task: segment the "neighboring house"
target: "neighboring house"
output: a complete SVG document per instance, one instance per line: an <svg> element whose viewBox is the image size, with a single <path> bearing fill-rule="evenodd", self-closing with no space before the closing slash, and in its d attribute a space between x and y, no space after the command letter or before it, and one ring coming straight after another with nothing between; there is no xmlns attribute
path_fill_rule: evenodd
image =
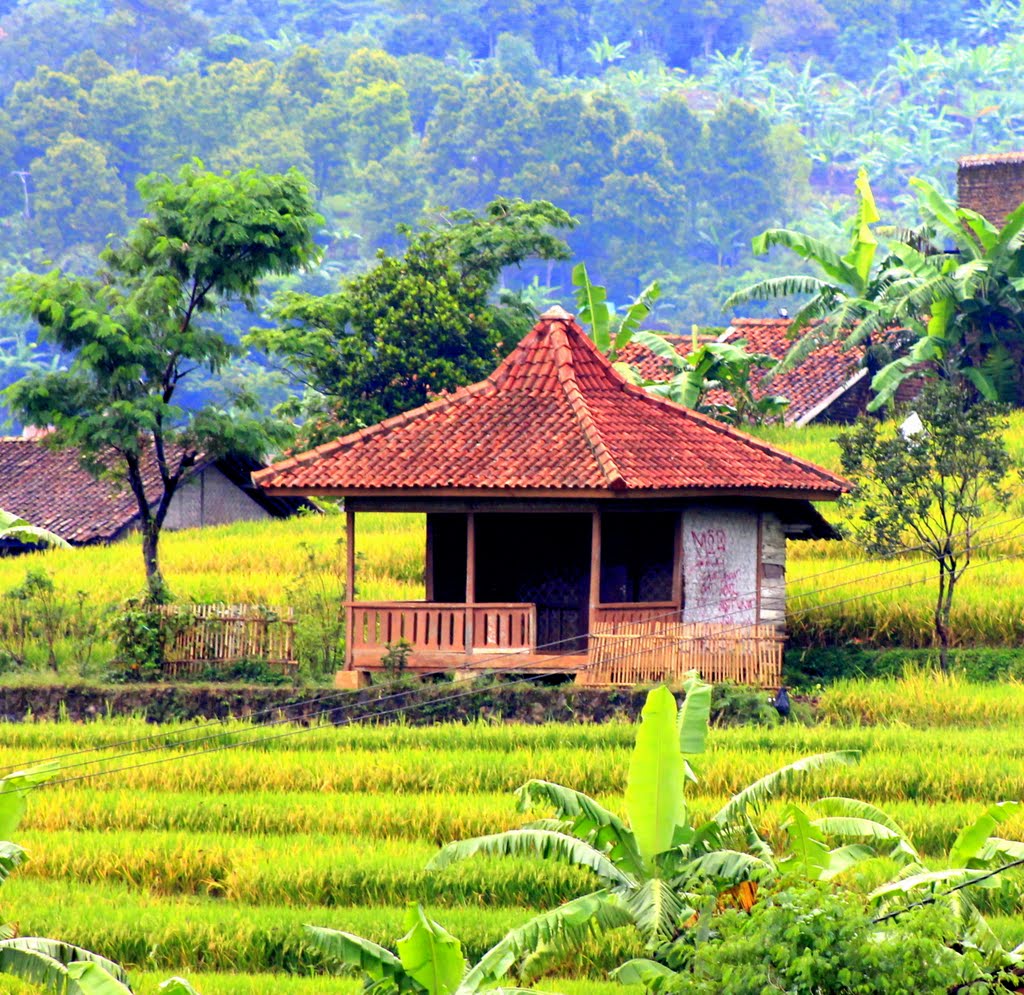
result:
<svg viewBox="0 0 1024 995"><path fill-rule="evenodd" d="M75 546L115 541L135 528L138 514L136 500L125 482L123 489L108 481L97 482L81 466L75 450L51 450L37 437L0 438L0 508L17 514L34 524L51 530ZM168 530L241 521L288 517L303 507L313 506L302 498L273 498L251 485L251 472L264 465L249 459L227 458L216 460L201 460L191 471L172 502L165 524ZM159 486L155 463L150 466L146 479L154 494Z"/></svg>
<svg viewBox="0 0 1024 995"><path fill-rule="evenodd" d="M478 668L572 672L606 684L660 678L695 664L709 677L726 674L754 683L777 684L780 677L787 538L833 538L835 533L810 502L836 499L850 486L834 474L626 382L566 312L556 306L547 313L487 380L253 474L256 483L273 496L330 495L346 499L347 591L356 593L356 517L363 512L418 512L426 514L425 602L348 602L346 668L338 682L354 684L402 642L408 643L410 668L421 670Z"/></svg>
<svg viewBox="0 0 1024 995"><path fill-rule="evenodd" d="M801 426L816 422L849 423L866 410L871 395L869 374L862 362L863 350L844 351L837 341L821 344L792 370L777 375L766 388L754 387L755 398L766 393L786 397L789 402L784 415L785 423ZM740 318L734 320L717 341L746 340L748 352L767 354L780 361L794 344L787 334L792 320L788 318ZM634 366L645 379L657 381L671 376L671 366L639 345L631 344L619 357ZM692 351L692 340L685 336L667 336L677 350L683 357ZM720 404L729 400L721 390L708 393L708 402ZM818 322L809 328L812 333Z"/></svg>
<svg viewBox="0 0 1024 995"><path fill-rule="evenodd" d="M959 206L978 212L999 228L1003 227L1009 214L1024 202L1024 151L978 154L961 157L957 163L957 197Z"/></svg>

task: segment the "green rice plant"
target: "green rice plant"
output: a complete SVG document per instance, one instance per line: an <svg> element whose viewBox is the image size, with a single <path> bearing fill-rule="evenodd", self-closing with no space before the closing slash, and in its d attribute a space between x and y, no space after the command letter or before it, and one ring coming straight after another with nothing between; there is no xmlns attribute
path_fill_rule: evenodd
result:
<svg viewBox="0 0 1024 995"><path fill-rule="evenodd" d="M1011 680L983 685L971 684L954 673L908 671L901 680L886 682L851 679L831 685L820 695L819 704L822 716L835 722L880 725L899 723L925 729L947 724L959 727L980 728L1024 723L1024 684Z"/></svg>
<svg viewBox="0 0 1024 995"><path fill-rule="evenodd" d="M376 841L328 836L263 837L172 832L78 832L23 833L23 838L31 858L23 873L29 877L97 883L119 883L157 895L192 895L220 897L237 904L289 907L367 905L399 905L406 901L420 901L435 906L514 906L551 907L580 892L587 878L580 870L555 866L540 874L529 860L467 865L442 881L422 869L435 850L428 842Z"/></svg>
<svg viewBox="0 0 1024 995"><path fill-rule="evenodd" d="M330 928L348 929L383 945L400 933L405 907L381 906L291 908L274 906L241 906L215 899L178 896L153 896L122 886L24 879L9 885L9 900L18 910L18 923L23 933L48 926L54 933L104 954L128 968L185 974L194 971L255 973L281 971L302 976L329 968L323 956L310 944L303 925L311 920ZM461 937L467 957L477 958L511 929L532 917L534 909L471 906L446 910L446 922ZM609 934L603 941L586 944L574 960L553 966L577 977L601 977L623 959L637 955L639 948L626 932Z"/></svg>
<svg viewBox="0 0 1024 995"><path fill-rule="evenodd" d="M232 835L242 844L250 837L275 836L301 846L308 836L328 835L346 842L358 837L372 850L380 840L404 840L434 847L470 835L512 828L522 820L507 794L460 795L454 805L451 796L378 794L230 794L219 796L214 806L203 793L130 792L92 789L76 793L73 806L57 792L41 792L34 797L24 822L26 830L46 831L33 833L33 849L42 856L50 834L78 832L91 842L121 831L187 833L193 838ZM919 851L934 858L948 852L958 828L971 820L977 810L978 801L926 800L885 800L885 810L903 826ZM777 850L783 842L782 802L773 802L760 808L753 821L759 833ZM729 800L724 794L707 794L698 787L688 793L695 821L705 822ZM1024 814L1010 818L1003 833L1013 839L1024 839ZM623 807L622 796L599 795L598 802L613 811Z"/></svg>
<svg viewBox="0 0 1024 995"><path fill-rule="evenodd" d="M363 983L355 977L337 977L327 978L322 975L307 977L277 974L226 974L190 973L187 979L203 995L361 995ZM565 995L624 995L619 982L584 978L545 978L545 989ZM138 995L158 995L157 988L167 975L160 972L133 972L132 981ZM18 990L10 995L22 995L22 990Z"/></svg>

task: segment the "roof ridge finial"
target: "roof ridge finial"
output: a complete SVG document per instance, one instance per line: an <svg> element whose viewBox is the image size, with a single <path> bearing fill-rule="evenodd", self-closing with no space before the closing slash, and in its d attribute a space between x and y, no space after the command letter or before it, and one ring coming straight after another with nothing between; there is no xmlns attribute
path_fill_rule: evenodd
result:
<svg viewBox="0 0 1024 995"><path fill-rule="evenodd" d="M539 316L539 321L573 321L575 316L567 311L559 305L555 304L549 308Z"/></svg>

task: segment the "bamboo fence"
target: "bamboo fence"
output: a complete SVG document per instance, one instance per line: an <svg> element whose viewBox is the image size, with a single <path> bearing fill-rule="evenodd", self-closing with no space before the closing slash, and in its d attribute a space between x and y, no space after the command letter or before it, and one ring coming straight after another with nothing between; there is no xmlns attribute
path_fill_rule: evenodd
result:
<svg viewBox="0 0 1024 995"><path fill-rule="evenodd" d="M291 607L279 608L239 604L172 604L158 607L158 613L169 620L169 635L164 654L166 672L171 675L197 673L211 666L222 666L246 660L258 661L287 670L297 667L294 633L295 625L294 611Z"/></svg>
<svg viewBox="0 0 1024 995"><path fill-rule="evenodd" d="M713 683L728 681L767 688L781 686L784 635L773 625L738 626L718 623L680 623L669 619L632 622L596 622L590 641L590 663L586 684L624 686L678 679L688 671L697 670L706 681Z"/></svg>

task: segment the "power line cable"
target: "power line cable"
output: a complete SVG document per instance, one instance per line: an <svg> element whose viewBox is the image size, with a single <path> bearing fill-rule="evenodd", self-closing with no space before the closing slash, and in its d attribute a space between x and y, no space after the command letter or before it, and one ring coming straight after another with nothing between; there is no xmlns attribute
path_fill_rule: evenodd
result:
<svg viewBox="0 0 1024 995"><path fill-rule="evenodd" d="M312 725L296 728L270 736L257 736L252 739L185 753L177 753L152 760L65 777L52 779L32 788L13 788L0 791L0 796L8 793L32 790L36 787L58 786L108 774L120 773L168 762L213 754L231 749L255 746L307 732L319 727ZM357 717L333 722L335 726L350 725L368 718L377 719L396 714L403 714L415 708L457 700L480 693L480 689L468 689L462 692L434 699L428 702L418 701ZM878 590L862 593L824 605L814 606L801 612L836 606L869 597L911 587L926 582L922 580L913 580ZM506 687L529 683L547 675L541 673L528 675L506 682ZM970 566L977 568L1016 558L1019 554L1007 554L1000 557L995 557ZM358 706L351 703L345 703L320 712L318 719L343 709L353 709ZM613 657L609 660L582 665L576 672L585 671L599 665L606 665L617 658ZM128 753L117 756L102 758L91 763L119 760L139 754ZM180 744L186 747L206 740L198 739ZM374 705L385 699L379 699L365 704ZM559 655L550 655L553 662L559 659ZM260 726L255 732L260 731L267 726ZM154 752L152 749L138 753ZM629 654L622 654L620 659Z"/></svg>
<svg viewBox="0 0 1024 995"><path fill-rule="evenodd" d="M30 762L28 767L57 762L63 759L111 750L117 750L122 746L161 740L158 744L142 749L116 754L65 766L66 771L112 760L145 755L153 752L180 748L220 739L224 734L224 720L215 720L180 732L158 733L110 744L103 744ZM350 690L342 690L302 701L271 707L255 714L270 714L309 705L317 705L341 696L349 696ZM866 594L859 594L830 603L813 605L789 613L789 617L795 617L862 599ZM472 670L487 670L488 665L520 656L516 651L503 651L474 662ZM205 736L185 738L175 743L167 742L168 736L189 734L218 725L219 731ZM910 564L902 564L889 570L879 571L866 579L870 580L888 576L923 564L915 562ZM339 705L318 711L316 717L331 714L343 708L359 709L365 703L346 701ZM628 651L619 656L582 665L576 672L586 671L596 666L605 666L629 655ZM573 636L537 646L537 650L548 650L566 643L578 641L582 636ZM679 609L674 608L648 617L644 622L651 622L678 616ZM397 693L374 698L372 704L376 705L399 698L409 692L405 687ZM923 581L916 580L869 593L880 594L915 586ZM973 548L980 549L1016 537L1011 533L978 544ZM738 623L718 631L716 637L745 629L750 623ZM296 721L286 716L259 725L264 729ZM715 618L721 619L750 610L745 607L717 613ZM423 672L420 676L439 676L460 668L445 667L434 671ZM680 621L658 633L664 635L692 623ZM376 686L388 690L402 685L400 680ZM700 641L705 636L680 636L682 642ZM832 590L846 584L837 584L804 595ZM560 654L548 653L549 661L555 664L560 658ZM1024 520L1024 515L1018 518L1006 520L1005 525ZM546 674L533 675L528 679L540 679ZM12 773L14 766L24 767L25 763L12 766L6 773ZM591 630L584 637L591 638L595 635ZM538 669L538 663L534 662L531 666ZM747 596L755 596L757 592L753 591Z"/></svg>

